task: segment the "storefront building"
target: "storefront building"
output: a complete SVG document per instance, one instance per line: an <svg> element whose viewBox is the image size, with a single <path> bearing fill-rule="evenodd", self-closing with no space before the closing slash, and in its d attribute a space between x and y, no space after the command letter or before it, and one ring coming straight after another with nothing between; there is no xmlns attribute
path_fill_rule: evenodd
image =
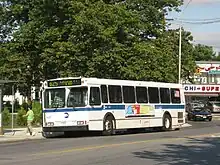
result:
<svg viewBox="0 0 220 165"><path fill-rule="evenodd" d="M220 61L196 61L197 68L194 75L194 80L195 84L220 84Z"/></svg>
<svg viewBox="0 0 220 165"><path fill-rule="evenodd" d="M188 103L192 103L195 101L200 101L206 103L210 101L210 100L214 101L220 101L220 61L196 61L197 67L196 71L193 78L195 83L193 84L183 84L185 95L187 105Z"/></svg>

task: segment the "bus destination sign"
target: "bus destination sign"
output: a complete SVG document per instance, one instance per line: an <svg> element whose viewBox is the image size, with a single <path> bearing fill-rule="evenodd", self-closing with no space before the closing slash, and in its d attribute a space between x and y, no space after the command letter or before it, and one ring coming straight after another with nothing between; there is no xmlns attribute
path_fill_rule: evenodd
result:
<svg viewBox="0 0 220 165"><path fill-rule="evenodd" d="M55 87L64 86L68 86L81 85L81 79L69 79L67 80L60 80L48 81L48 87Z"/></svg>

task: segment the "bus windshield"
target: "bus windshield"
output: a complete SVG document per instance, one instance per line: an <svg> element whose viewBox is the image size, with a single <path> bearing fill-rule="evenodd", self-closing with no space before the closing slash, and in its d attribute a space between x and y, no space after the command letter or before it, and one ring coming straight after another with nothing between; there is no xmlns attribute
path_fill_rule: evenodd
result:
<svg viewBox="0 0 220 165"><path fill-rule="evenodd" d="M72 88L71 87L70 92L67 99L67 106L70 107L83 107L87 105L88 103L88 88L86 87L75 87L77 88Z"/></svg>
<svg viewBox="0 0 220 165"><path fill-rule="evenodd" d="M45 91L44 104L44 108L63 108L65 105L65 88L59 88L55 89L46 89Z"/></svg>

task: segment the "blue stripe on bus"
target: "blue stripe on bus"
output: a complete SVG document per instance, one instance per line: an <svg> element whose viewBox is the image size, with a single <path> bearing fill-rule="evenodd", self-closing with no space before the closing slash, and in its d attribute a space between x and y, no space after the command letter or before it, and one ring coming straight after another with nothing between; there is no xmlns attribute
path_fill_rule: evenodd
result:
<svg viewBox="0 0 220 165"><path fill-rule="evenodd" d="M56 108L52 109L46 109L42 111L45 112L65 112L82 111L94 111L111 110L123 110L125 109L125 105L105 105L105 109L104 106L98 107L92 107L86 108L88 107L78 108L66 108L54 109ZM184 109L185 106L183 105L155 105L155 109Z"/></svg>
<svg viewBox="0 0 220 165"><path fill-rule="evenodd" d="M184 109L185 106L183 105L155 105L155 109Z"/></svg>

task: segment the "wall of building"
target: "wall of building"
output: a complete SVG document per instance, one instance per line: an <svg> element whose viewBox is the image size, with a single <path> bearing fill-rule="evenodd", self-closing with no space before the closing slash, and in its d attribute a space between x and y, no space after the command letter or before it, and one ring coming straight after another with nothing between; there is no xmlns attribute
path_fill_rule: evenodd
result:
<svg viewBox="0 0 220 165"><path fill-rule="evenodd" d="M220 61L196 61L197 68L195 74L194 73L194 78L195 84L220 84Z"/></svg>

